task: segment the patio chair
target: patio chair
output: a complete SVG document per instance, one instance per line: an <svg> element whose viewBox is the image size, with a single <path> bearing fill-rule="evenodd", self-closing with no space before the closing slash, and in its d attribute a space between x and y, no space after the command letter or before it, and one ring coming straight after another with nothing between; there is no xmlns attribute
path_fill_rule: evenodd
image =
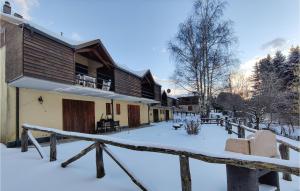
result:
<svg viewBox="0 0 300 191"><path fill-rule="evenodd" d="M102 89L102 90L109 91L110 89L111 84L111 80L103 80Z"/></svg>
<svg viewBox="0 0 300 191"><path fill-rule="evenodd" d="M258 169L252 169L234 166L230 165L226 165L227 177L227 191L259 191L259 184L263 184L277 188L275 190L280 191L278 172ZM234 152L249 155L253 155L267 157L278 157L276 142L276 136L271 131L265 130L259 130L254 134L247 137L247 139L231 138L227 140L225 148L226 151Z"/></svg>

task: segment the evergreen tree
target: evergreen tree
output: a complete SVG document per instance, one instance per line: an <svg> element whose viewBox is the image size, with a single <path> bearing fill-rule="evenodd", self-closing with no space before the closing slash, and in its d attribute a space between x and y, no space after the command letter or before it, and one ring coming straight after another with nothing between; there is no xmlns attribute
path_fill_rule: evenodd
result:
<svg viewBox="0 0 300 191"><path fill-rule="evenodd" d="M285 57L282 53L281 51L277 51L272 61L276 76L279 78L282 78L283 74L282 70L283 71L285 66L285 62L286 58Z"/></svg>

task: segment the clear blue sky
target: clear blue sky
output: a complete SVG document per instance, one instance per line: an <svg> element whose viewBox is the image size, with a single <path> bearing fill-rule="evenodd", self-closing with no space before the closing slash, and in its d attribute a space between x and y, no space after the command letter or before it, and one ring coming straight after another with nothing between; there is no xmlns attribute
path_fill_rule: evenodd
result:
<svg viewBox="0 0 300 191"><path fill-rule="evenodd" d="M153 74L160 79L159 83L166 87L173 89L176 87L167 81L172 74L174 69L174 64L167 49L167 42L174 37L177 31L179 23L183 22L190 13L191 13L194 1L190 0L103 0L47 0L10 0L14 10L24 15L34 22L45 27L54 32L63 32L64 36L78 40L86 40L100 38L116 62L136 70L150 68ZM230 0L225 13L225 17L234 21L234 25L235 33L239 40L236 55L240 60L242 68L249 71L255 59L269 53L273 53L275 49L280 49L285 50L292 44L296 45L300 43L300 0ZM0 0L3 4L4 0Z"/></svg>

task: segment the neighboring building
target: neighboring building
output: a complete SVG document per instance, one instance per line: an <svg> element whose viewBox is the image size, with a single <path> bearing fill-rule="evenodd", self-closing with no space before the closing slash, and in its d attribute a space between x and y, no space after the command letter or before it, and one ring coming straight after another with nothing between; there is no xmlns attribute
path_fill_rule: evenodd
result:
<svg viewBox="0 0 300 191"><path fill-rule="evenodd" d="M176 109L177 105L177 99L168 95L167 94L164 90L161 96L161 103L159 104L152 104L150 108L150 122L152 122L167 121L173 119L174 110Z"/></svg>
<svg viewBox="0 0 300 191"><path fill-rule="evenodd" d="M26 123L77 132L94 133L97 121L104 117L119 121L121 126L135 127L150 122L150 104L160 103L161 97L161 86L155 83L150 70L136 72L120 66L115 63L99 39L78 44L69 41L60 36L55 35L23 19L10 15L10 7L5 3L5 13L0 13L1 38L0 45L0 113L1 143L18 143L22 124ZM36 137L49 136L44 133L35 133Z"/></svg>
<svg viewBox="0 0 300 191"><path fill-rule="evenodd" d="M199 113L201 112L200 103L200 96L195 94L196 93L190 93L188 94L177 96L179 109L178 111L180 112L184 112Z"/></svg>

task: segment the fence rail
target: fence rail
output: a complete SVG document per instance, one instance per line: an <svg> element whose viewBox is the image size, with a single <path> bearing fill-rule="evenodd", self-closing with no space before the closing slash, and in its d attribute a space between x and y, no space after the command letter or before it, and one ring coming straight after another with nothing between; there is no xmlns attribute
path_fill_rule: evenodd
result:
<svg viewBox="0 0 300 191"><path fill-rule="evenodd" d="M111 152L107 150L105 144L128 149L138 151L144 151L167 154L176 155L179 157L182 189L184 191L191 191L191 182L189 166L189 158L199 160L210 163L227 164L240 167L255 169L262 169L281 172L288 173L300 176L300 169L298 161L290 161L273 158L271 158L239 154L225 151L220 153L210 153L206 151L200 151L156 144L151 144L118 139L103 135L95 135L73 132L69 132L56 129L25 124L21 127L23 128L21 143L22 141L22 151L27 151L28 143L28 131L39 131L49 133L51 134L50 145L50 161L56 160L56 140L57 136L66 137L81 140L92 141L94 144L80 152L80 153L63 163L62 166L65 166L71 162L75 161L95 147L96 151L97 177L100 178L105 175L102 150L106 151L118 165L127 173L135 184L142 190L147 190L137 178L133 174L128 174L130 171L126 169L118 159L115 158Z"/></svg>

